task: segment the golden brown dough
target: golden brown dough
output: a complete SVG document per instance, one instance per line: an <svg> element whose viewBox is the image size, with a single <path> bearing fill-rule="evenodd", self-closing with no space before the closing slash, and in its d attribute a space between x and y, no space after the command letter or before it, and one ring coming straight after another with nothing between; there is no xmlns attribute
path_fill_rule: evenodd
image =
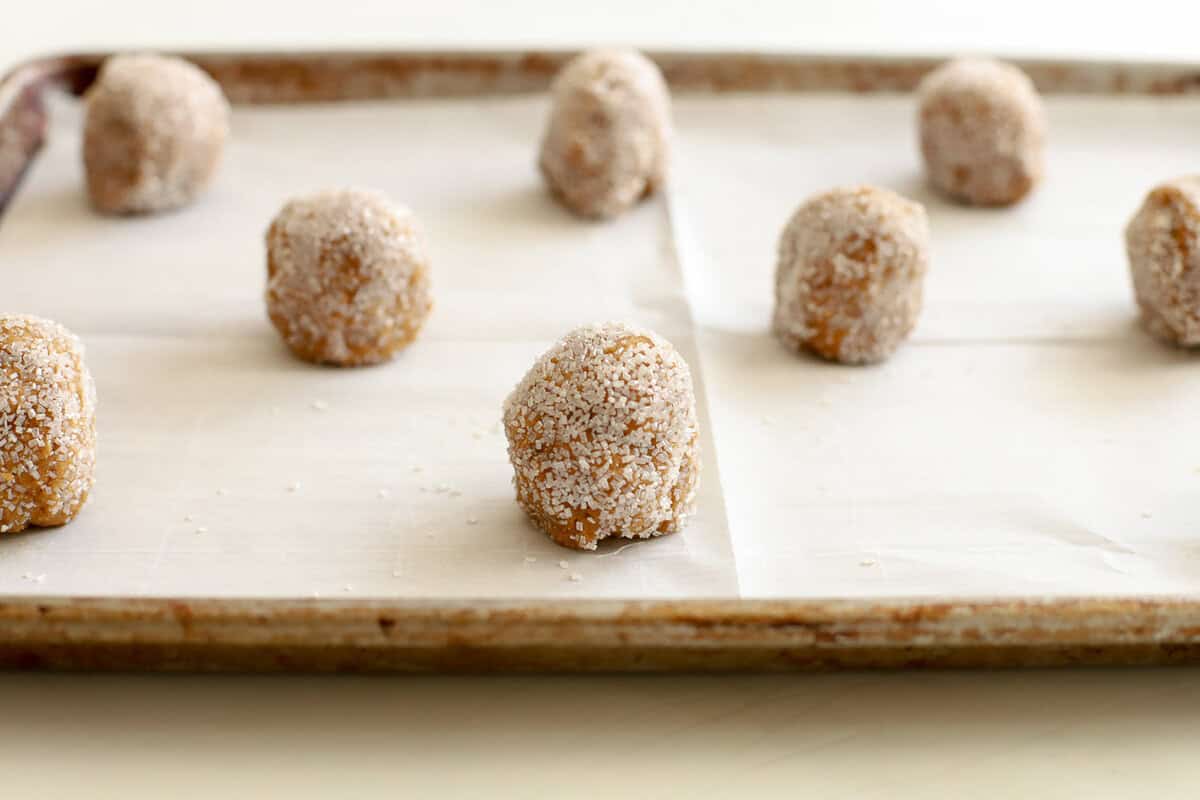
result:
<svg viewBox="0 0 1200 800"><path fill-rule="evenodd" d="M265 298L269 317L289 347L300 357L315 362L349 366L373 364L388 360L415 339L432 308L428 258L410 211L394 206L380 194L359 190L323 191L288 202L271 223L267 234L268 280Z"/></svg>
<svg viewBox="0 0 1200 800"><path fill-rule="evenodd" d="M33 316L2 314L0 318L0 533L17 532L31 526L58 526L72 520L86 501L93 484L95 456L95 386L85 364L82 343L62 326Z"/></svg>
<svg viewBox="0 0 1200 800"><path fill-rule="evenodd" d="M788 223L780 239L776 280L776 302L773 327L780 339L792 349L806 348L825 358L851 364L878 362L890 356L914 328L922 306L923 281L928 261L928 223L924 207L893 192L869 186L836 189L813 197L802 205Z"/></svg>
<svg viewBox="0 0 1200 800"><path fill-rule="evenodd" d="M1042 177L1044 166L1045 113L1035 88L1027 76L1014 65L986 59L962 59L947 63L929 74L919 85L919 141L928 176L933 186L953 198L970 204L988 206L1015 204L1029 193Z"/></svg>
<svg viewBox="0 0 1200 800"><path fill-rule="evenodd" d="M599 50L584 53L567 64L556 78L552 88L552 111L540 150L539 167L551 191L567 208L584 217L603 218L617 216L657 190L666 178L671 125L669 93L658 67L638 52L623 50Z"/></svg>
<svg viewBox="0 0 1200 800"><path fill-rule="evenodd" d="M678 531L693 512L699 471L698 428L692 379L687 364L669 343L651 331L617 323L576 328L540 357L504 403L504 421L518 502L535 524L562 546L592 551L605 537L648 538Z"/></svg>
<svg viewBox="0 0 1200 800"><path fill-rule="evenodd" d="M1126 227L1125 235L1127 252L1136 299L1146 329L1159 339L1185 346L1200 346L1200 176L1190 176L1172 180L1157 187L1149 193L1139 210Z"/></svg>
<svg viewBox="0 0 1200 800"><path fill-rule="evenodd" d="M163 211L189 204L209 185L218 165L229 128L229 107L218 85L200 69L182 59L145 54L113 56L104 62L96 82L87 93L83 153L88 194L93 206L101 212L127 214Z"/></svg>

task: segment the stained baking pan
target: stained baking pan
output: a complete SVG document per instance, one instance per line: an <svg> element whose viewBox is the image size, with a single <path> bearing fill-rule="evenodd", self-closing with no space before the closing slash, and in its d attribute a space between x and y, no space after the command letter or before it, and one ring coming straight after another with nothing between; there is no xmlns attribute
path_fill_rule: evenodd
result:
<svg viewBox="0 0 1200 800"><path fill-rule="evenodd" d="M83 202L77 105L103 55L53 57L16 67L0 84L0 254L7 309L56 318L83 336L100 390L100 457L95 498L71 526L0 539L0 665L25 668L307 670L702 670L1190 663L1200 660L1200 549L1194 545L1199 460L1187 449L1191 409L1200 391L1188 354L1157 346L1134 326L1119 231L1151 185L1188 169L1200 124L1200 70L1190 65L1022 62L1047 98L1052 134L1047 183L1025 205L1006 211L955 208L925 189L914 153L911 88L939 59L669 53L656 55L675 93L678 140L671 191L611 225L585 224L559 211L540 190L532 162L549 81L567 53L192 54L235 102L232 147L217 184L196 207L161 217L125 220L96 217ZM631 318L667 334L692 363L702 390L706 461L700 516L683 535L584 555L558 549L525 525L514 507L497 417L501 398L539 351L566 329L598 315ZM319 370L292 362L262 318L262 229L287 196L342 182L377 186L412 207L429 231L439 307L427 335L395 364L362 371ZM935 248L925 313L913 341L886 366L854 370L795 358L767 336L774 238L789 211L811 191L846 182L881 183L922 200L931 212Z"/></svg>

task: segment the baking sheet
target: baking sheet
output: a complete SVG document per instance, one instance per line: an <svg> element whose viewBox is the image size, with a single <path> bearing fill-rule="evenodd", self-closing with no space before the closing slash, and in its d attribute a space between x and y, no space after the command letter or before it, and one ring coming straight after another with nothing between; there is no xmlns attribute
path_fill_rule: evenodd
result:
<svg viewBox="0 0 1200 800"><path fill-rule="evenodd" d="M84 514L70 527L0 540L0 593L442 597L778 597L1001 596L1194 594L1200 587L1200 548L1194 542L1200 457L1189 441L1200 384L1190 355L1158 345L1134 327L1120 229L1153 182L1192 169L1200 104L1191 98L1048 98L1052 135L1048 181L1028 202L1012 210L964 210L931 197L919 179L910 97L881 95L724 95L677 97L678 155L671 194L610 225L588 225L563 214L544 197L531 165L545 104L533 98L236 110L232 157L213 192L197 207L166 217L130 221L96 218L82 203L74 110L57 107L51 142L0 228L0 262L22 278L6 282L5 306L58 318L84 335L102 395L100 486ZM502 437L494 427L502 397L540 350L574 323L625 317L656 327L679 345L708 386L718 458L709 446L701 516L683 535L592 555L562 551L525 525L512 501ZM374 185L415 207L429 234L439 307L421 342L392 366L350 372L299 365L285 353L261 314L262 230L284 198L319 186ZM788 354L767 335L776 236L802 198L831 185L861 181L883 184L921 200L930 210L935 247L924 314L913 341L885 366L850 369ZM696 350L672 250L679 246L700 333Z"/></svg>
<svg viewBox="0 0 1200 800"><path fill-rule="evenodd" d="M1200 452L1195 408L1200 407L1200 368L1195 355L1160 345L1137 329L1123 246L1123 227L1154 183L1196 170L1200 104L1195 98L1047 97L1050 137L1047 181L1027 202L1011 210L967 209L946 203L925 189L919 170L912 98L907 96L779 95L690 98L675 105L681 140L673 203L697 314L743 596L993 596L1193 594L1200 590ZM885 365L863 368L832 365L786 353L768 334L777 232L803 197L830 186L862 182L887 186L924 202L931 216L932 256L923 315L912 341Z"/></svg>
<svg viewBox="0 0 1200 800"><path fill-rule="evenodd" d="M558 547L527 524L515 505L499 416L503 398L541 351L574 325L605 319L627 319L655 328L696 364L693 330L662 202L647 204L612 226L586 225L545 198L532 163L545 108L541 98L235 109L229 156L212 191L197 205L175 214L135 219L99 218L84 205L79 158L79 108L69 101L55 102L50 140L0 227L5 308L57 318L84 338L100 397L97 488L82 514L68 527L0 538L0 594L351 597L551 597L735 595L736 579L709 431L702 431L707 461L696 518L683 535L583 555ZM291 357L265 319L262 296L265 277L264 230L275 211L292 195L343 184L377 188L413 208L426 232L432 257L436 310L417 344L388 366L350 370L309 366Z"/></svg>

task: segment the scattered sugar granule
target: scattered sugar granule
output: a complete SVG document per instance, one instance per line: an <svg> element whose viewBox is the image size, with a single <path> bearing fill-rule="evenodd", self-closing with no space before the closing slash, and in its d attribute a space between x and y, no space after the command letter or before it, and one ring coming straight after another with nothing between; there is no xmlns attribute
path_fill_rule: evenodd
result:
<svg viewBox="0 0 1200 800"><path fill-rule="evenodd" d="M208 527L200 526L195 529L195 534L203 534L208 532Z"/></svg>
<svg viewBox="0 0 1200 800"><path fill-rule="evenodd" d="M472 438L476 440L481 440L483 437L483 433L477 431L472 433Z"/></svg>
<svg viewBox="0 0 1200 800"><path fill-rule="evenodd" d="M343 591L348 592L352 591L353 589L353 585L348 583L343 586Z"/></svg>
<svg viewBox="0 0 1200 800"><path fill-rule="evenodd" d="M1149 512L1142 512L1140 516L1144 519L1148 519L1152 518L1152 514Z"/></svg>
<svg viewBox="0 0 1200 800"><path fill-rule="evenodd" d="M867 567L875 566L877 563L877 561L870 559L864 559L859 562L860 566Z"/></svg>
<svg viewBox="0 0 1200 800"><path fill-rule="evenodd" d="M561 560L558 562L558 566L563 569L569 569L569 563L565 560Z"/></svg>
<svg viewBox="0 0 1200 800"><path fill-rule="evenodd" d="M537 563L537 556L527 555L524 557L525 563Z"/></svg>
<svg viewBox="0 0 1200 800"><path fill-rule="evenodd" d="M411 467L411 471L414 473L419 473L423 471L423 467L418 465L415 465Z"/></svg>
<svg viewBox="0 0 1200 800"><path fill-rule="evenodd" d="M328 410L329 406L327 402L321 400L317 400L312 402L311 407L315 410L319 411L323 411Z"/></svg>
<svg viewBox="0 0 1200 800"><path fill-rule="evenodd" d="M219 496L225 496L228 494L228 490L224 488L218 488L215 493Z"/></svg>
<svg viewBox="0 0 1200 800"><path fill-rule="evenodd" d="M435 493L446 493L451 491L449 486L443 483L435 484L434 489Z"/></svg>
<svg viewBox="0 0 1200 800"><path fill-rule="evenodd" d="M287 488L289 492L293 493L298 492L301 488L301 482L297 481L290 484Z"/></svg>
<svg viewBox="0 0 1200 800"><path fill-rule="evenodd" d="M193 520L193 515L189 514L185 514L183 518L183 521L188 522L192 522Z"/></svg>
<svg viewBox="0 0 1200 800"><path fill-rule="evenodd" d="M394 577L401 577L402 573L402 571L398 569L394 569L396 570L392 570L391 575Z"/></svg>
<svg viewBox="0 0 1200 800"><path fill-rule="evenodd" d="M385 488L378 489L378 497L385 498L389 496L389 490Z"/></svg>
<svg viewBox="0 0 1200 800"><path fill-rule="evenodd" d="M582 575L578 573L574 572L569 575L570 581L574 582L578 582L582 581Z"/></svg>
<svg viewBox="0 0 1200 800"><path fill-rule="evenodd" d="M467 520L467 524L470 525L475 525L479 522L478 518L474 517L469 517Z"/></svg>

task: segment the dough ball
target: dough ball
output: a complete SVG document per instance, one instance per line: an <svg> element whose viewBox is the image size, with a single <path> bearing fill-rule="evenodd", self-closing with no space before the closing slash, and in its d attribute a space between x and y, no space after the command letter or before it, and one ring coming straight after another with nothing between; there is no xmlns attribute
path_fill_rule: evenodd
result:
<svg viewBox="0 0 1200 800"><path fill-rule="evenodd" d="M535 523L561 546L592 550L607 537L646 538L676 532L693 512L699 468L698 427L692 380L688 366L671 344L651 331L615 323L576 328L541 356L506 400L503 417L515 479L517 501Z"/></svg>
<svg viewBox="0 0 1200 800"><path fill-rule="evenodd" d="M160 211L180 207L193 201L210 183L221 157L229 125L229 107L218 84L197 67L181 59L154 55L118 55L105 60L95 83L87 93L83 151L88 194L94 208L105 213L130 214Z"/></svg>
<svg viewBox="0 0 1200 800"><path fill-rule="evenodd" d="M1136 299L1146 328L1155 336L1166 341L1185 346L1200 346L1200 175L1168 181L1151 191L1125 230L1126 247Z"/></svg>
<svg viewBox="0 0 1200 800"><path fill-rule="evenodd" d="M95 386L84 362L84 349L79 340L61 325L32 316L0 313L0 533L21 531L30 526L57 526L71 521L86 501L94 482L95 445Z"/></svg>
<svg viewBox="0 0 1200 800"><path fill-rule="evenodd" d="M288 202L271 223L266 239L268 276L266 302L269 318L290 348L300 357L313 362L350 366L385 362L415 339L432 308L428 258L410 211L394 206L380 194L359 190L324 191Z"/></svg>
<svg viewBox="0 0 1200 800"><path fill-rule="evenodd" d="M667 87L658 67L638 52L621 50L598 50L584 53L570 61L557 76L552 87L552 109L540 152L539 166L552 193L568 208L583 217L606 218L616 216L651 194L664 182L668 162L670 131L670 101Z"/></svg>
<svg viewBox="0 0 1200 800"><path fill-rule="evenodd" d="M892 354L914 328L922 306L923 281L928 261L928 223L924 207L888 190L867 186L835 189L811 198L798 209L784 230L779 244L774 331L785 344L794 349L806 348L827 359L854 364L882 361Z"/></svg>
<svg viewBox="0 0 1200 800"><path fill-rule="evenodd" d="M926 76L918 88L920 145L929 180L937 189L955 199L974 205L994 206L1014 204L1031 191L1043 175L1046 122L1041 100L1029 78L1017 67L993 60L963 59L947 63Z"/></svg>

